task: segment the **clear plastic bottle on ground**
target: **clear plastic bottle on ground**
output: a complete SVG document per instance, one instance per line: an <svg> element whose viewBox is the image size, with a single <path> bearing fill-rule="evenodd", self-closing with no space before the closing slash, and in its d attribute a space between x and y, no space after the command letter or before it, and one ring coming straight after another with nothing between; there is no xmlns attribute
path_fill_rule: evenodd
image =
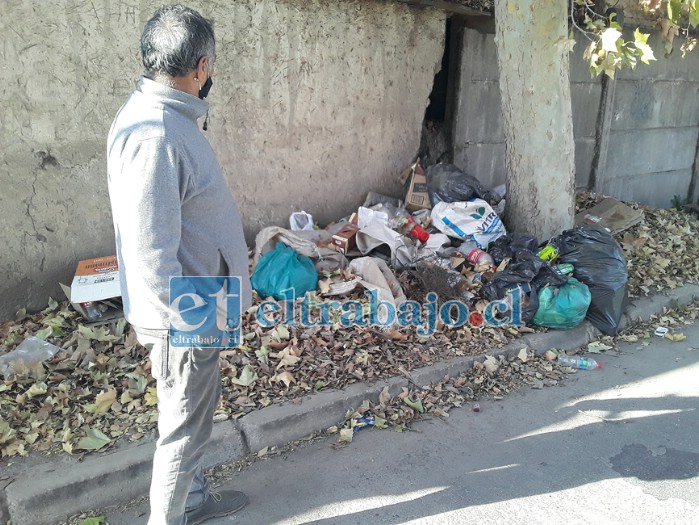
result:
<svg viewBox="0 0 699 525"><path fill-rule="evenodd" d="M594 359L580 356L570 356L563 354L559 354L558 358L558 362L563 365L581 369L595 369L600 368L603 366L595 361Z"/></svg>
<svg viewBox="0 0 699 525"><path fill-rule="evenodd" d="M478 247L476 243L472 241L465 241L460 245L458 249L461 254L463 254L474 267L483 268L489 268L495 266L494 260L492 256Z"/></svg>
<svg viewBox="0 0 699 525"><path fill-rule="evenodd" d="M95 302L84 302L80 304L85 313L85 316L88 321L95 321L99 319L103 316L102 312L99 307Z"/></svg>

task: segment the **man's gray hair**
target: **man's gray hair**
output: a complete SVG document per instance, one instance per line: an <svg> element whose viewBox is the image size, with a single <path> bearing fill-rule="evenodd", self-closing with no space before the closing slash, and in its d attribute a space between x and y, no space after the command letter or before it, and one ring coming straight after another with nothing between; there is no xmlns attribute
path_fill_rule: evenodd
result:
<svg viewBox="0 0 699 525"><path fill-rule="evenodd" d="M196 68L200 59L206 55L212 63L215 55L215 37L212 23L197 12L180 4L161 7L146 24L141 39L141 53L146 77L156 79L181 77L186 75Z"/></svg>

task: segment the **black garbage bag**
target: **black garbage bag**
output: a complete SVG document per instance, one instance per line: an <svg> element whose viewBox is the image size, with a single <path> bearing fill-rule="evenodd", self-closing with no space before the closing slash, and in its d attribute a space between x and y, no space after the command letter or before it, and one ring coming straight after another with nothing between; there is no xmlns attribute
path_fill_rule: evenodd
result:
<svg viewBox="0 0 699 525"><path fill-rule="evenodd" d="M503 299L507 296L508 292L519 288L521 292L520 296L521 300L520 309L521 307L521 321L526 324L530 323L533 319L537 312L539 307L538 292L528 283L518 282L508 283L504 281L495 282L491 282L481 288L482 295L488 300L493 301Z"/></svg>
<svg viewBox="0 0 699 525"><path fill-rule="evenodd" d="M518 250L522 249L527 250L533 253L537 252L539 243L535 237L529 235L516 233L511 233L500 237L490 244L487 251L493 258L498 266L504 259L513 257Z"/></svg>
<svg viewBox="0 0 699 525"><path fill-rule="evenodd" d="M536 276L532 279L531 284L535 289L539 290L548 285L553 286L562 286L566 284L568 279L567 276L555 271L549 262L546 262L540 269Z"/></svg>
<svg viewBox="0 0 699 525"><path fill-rule="evenodd" d="M549 242L559 249L559 261L574 265L574 277L589 287L592 298L586 318L605 335L613 336L617 333L622 315L628 303L628 292L627 288L628 278L627 264L622 249L610 233L603 229L590 225L567 230Z"/></svg>
<svg viewBox="0 0 699 525"><path fill-rule="evenodd" d="M456 166L451 164L437 164L428 168L426 172L427 184L428 193L433 206L440 202L465 202L474 198L479 198L484 200L490 202L492 196L491 192L480 183L475 177L466 174Z"/></svg>
<svg viewBox="0 0 699 525"><path fill-rule="evenodd" d="M526 249L518 249L514 254L510 263L503 271L495 273L488 283L481 288L481 292L486 299L492 301L504 298L509 290L519 287L523 291L522 320L526 324L532 321L539 307L538 294L538 289L546 285L560 286L567 282L567 278L555 272L547 261L541 260L533 253Z"/></svg>

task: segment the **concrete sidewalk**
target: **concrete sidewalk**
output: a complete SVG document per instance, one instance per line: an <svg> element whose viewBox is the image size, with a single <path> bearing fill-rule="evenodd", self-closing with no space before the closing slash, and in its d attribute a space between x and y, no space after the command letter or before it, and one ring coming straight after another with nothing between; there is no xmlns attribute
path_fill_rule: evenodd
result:
<svg viewBox="0 0 699 525"><path fill-rule="evenodd" d="M480 400L481 412L472 412L472 402L451 410L448 419L433 418L413 424L409 433L370 429L357 433L349 446L334 448L335 437L317 441L283 456L257 462L236 473L222 487L247 491L251 504L233 516L212 520L205 525L559 525L608 525L653 524L692 525L699 523L699 390L696 383L699 376L699 321L680 329L689 338L679 343L656 337L643 341L651 345L618 342L615 353L597 356L604 368L570 375L558 386L543 389L523 388L500 400ZM109 509L105 514L110 525L145 525L148 514L147 500L133 509Z"/></svg>
<svg viewBox="0 0 699 525"><path fill-rule="evenodd" d="M52 525L84 510L97 509L147 495L154 442L131 446L123 446L109 453L88 455L81 462L72 456L63 455L24 469L3 473L3 478L9 474L10 478L2 482L0 494L0 524L12 520L12 525ZM390 380L367 384L356 384L344 390L318 393L307 397L299 404L290 403L272 406L252 413L237 421L226 421L215 425L212 445L206 459L207 466L233 462L268 446L280 446L341 422L346 411L359 405L365 399L377 400L382 389L387 385L392 395L398 394L403 386L409 386L407 378L397 377ZM565 350L576 349L597 338L600 334L586 322L575 330L531 334L504 348L488 351L484 355L515 354L525 347L540 354L552 347ZM699 296L699 286L691 285L649 298L635 301L627 311L624 323L634 320L646 320L651 316L662 312L663 308L688 303ZM456 375L471 368L475 360L483 360L481 356L448 360L412 372L412 378L417 384L426 385L441 379L444 375Z"/></svg>

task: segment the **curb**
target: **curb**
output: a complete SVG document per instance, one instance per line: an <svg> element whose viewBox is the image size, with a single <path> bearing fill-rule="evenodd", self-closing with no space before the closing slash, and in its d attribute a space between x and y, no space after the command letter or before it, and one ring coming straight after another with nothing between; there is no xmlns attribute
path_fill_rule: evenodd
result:
<svg viewBox="0 0 699 525"><path fill-rule="evenodd" d="M52 525L84 510L103 508L147 495L149 489L154 441L123 448L100 455L90 455L82 459L61 457L27 469L0 484L0 522L15 525ZM206 468L236 461L267 446L280 446L336 424L342 420L347 410L356 407L367 398L376 402L383 387L388 387L392 396L411 383L422 386L437 382L447 375L453 376L469 370L482 355L449 359L411 372L410 378L396 377L370 384L355 383L345 389L318 393L298 401L268 407L251 413L238 421L227 421L215 424L210 446L204 461ZM540 354L551 348L570 350L579 348L598 337L600 333L586 321L574 330L530 334L507 346L486 351L484 355L516 355L523 347ZM658 314L665 308L688 303L699 296L699 285L689 285L647 298L639 299L629 305L622 321L622 327Z"/></svg>

